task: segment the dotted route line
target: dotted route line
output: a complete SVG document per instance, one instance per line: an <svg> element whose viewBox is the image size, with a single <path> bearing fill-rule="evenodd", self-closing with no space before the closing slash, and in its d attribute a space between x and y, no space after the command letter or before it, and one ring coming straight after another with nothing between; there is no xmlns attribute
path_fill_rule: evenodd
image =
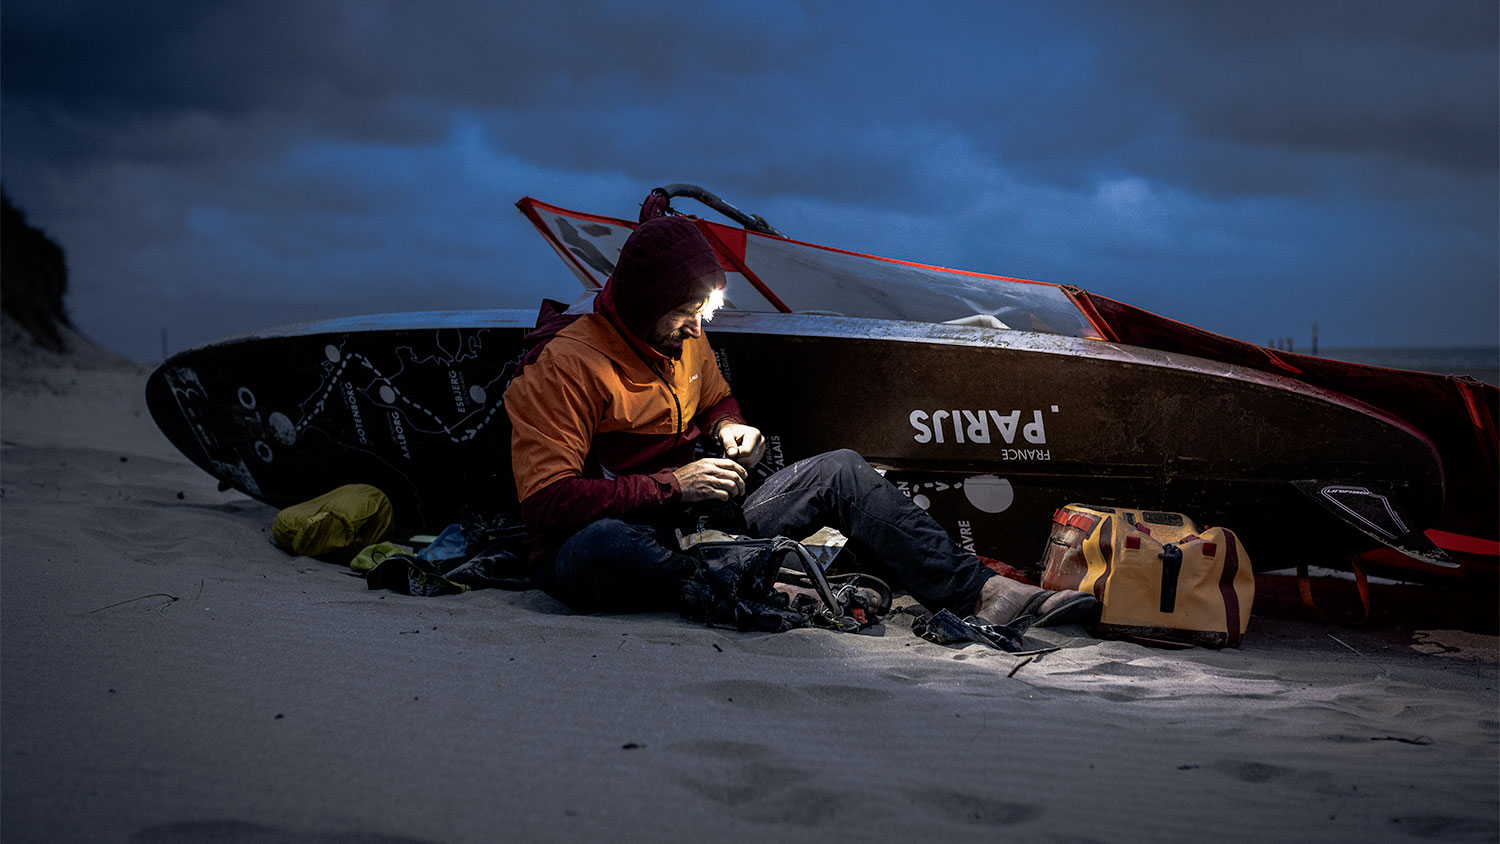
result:
<svg viewBox="0 0 1500 844"><path fill-rule="evenodd" d="M359 353L341 354L337 366L328 376L329 381L323 389L311 411L294 425L299 434L310 426L313 420L325 410L330 395L337 391L349 366L356 362L364 366L385 389L391 390L392 398L371 403L378 407L389 408L398 400L412 410L420 412L441 430L433 431L413 426L413 430L426 434L439 433L448 436L451 442L459 443L474 439L503 407L503 401L494 402L478 423L470 427L463 427L463 434L455 435L456 426L445 423L439 415L418 402L404 395L392 381L395 376L386 377L367 356ZM504 381L516 365L513 361L507 363L496 378L481 386L487 393L497 383ZM446 365L457 363L457 360L445 360L435 355L430 355L423 358L412 357L412 362L417 364L434 363ZM462 358L475 357L475 353L461 354ZM359 389L368 396L368 387ZM397 376L407 368L403 364Z"/></svg>

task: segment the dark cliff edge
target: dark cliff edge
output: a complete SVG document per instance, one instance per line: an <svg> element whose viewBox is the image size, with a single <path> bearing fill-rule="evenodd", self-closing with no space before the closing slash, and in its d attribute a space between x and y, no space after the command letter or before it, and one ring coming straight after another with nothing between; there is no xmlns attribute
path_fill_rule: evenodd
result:
<svg viewBox="0 0 1500 844"><path fill-rule="evenodd" d="M21 210L3 195L3 229L0 233L0 361L7 390L19 387L31 377L54 368L143 372L145 368L99 346L75 330L64 305L68 277L64 249L40 229L29 224Z"/></svg>
<svg viewBox="0 0 1500 844"><path fill-rule="evenodd" d="M20 326L37 346L48 351L63 353L70 349L62 330L73 329L63 301L67 285L67 268L63 249L40 229L32 226L7 195L0 194L3 199L3 226L0 230L0 309Z"/></svg>

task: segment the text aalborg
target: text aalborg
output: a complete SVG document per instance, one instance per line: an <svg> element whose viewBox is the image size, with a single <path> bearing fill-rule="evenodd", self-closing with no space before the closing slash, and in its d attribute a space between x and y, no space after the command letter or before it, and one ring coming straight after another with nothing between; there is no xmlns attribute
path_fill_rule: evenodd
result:
<svg viewBox="0 0 1500 844"><path fill-rule="evenodd" d="M914 433L913 440L920 444L935 443L1016 444L1018 436L1026 443L1044 446L1047 442L1043 412L1039 410L1031 410L1030 420L1023 422L1022 410L1014 410L1004 413L997 410L941 410L929 411L917 409L910 412L908 418ZM1011 455L1012 459L1051 459L1047 450L1023 449L1024 454ZM1058 409L1054 404L1049 410L1055 414Z"/></svg>

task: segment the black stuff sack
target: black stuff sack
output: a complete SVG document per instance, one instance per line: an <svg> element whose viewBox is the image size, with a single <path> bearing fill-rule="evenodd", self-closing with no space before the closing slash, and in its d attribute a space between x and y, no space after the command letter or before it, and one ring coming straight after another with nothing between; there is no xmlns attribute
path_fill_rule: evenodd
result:
<svg viewBox="0 0 1500 844"><path fill-rule="evenodd" d="M786 596L773 587L783 563L796 564L788 555L797 555L796 543L784 538L756 539L717 533L716 537L692 543L683 550L698 562L695 573L683 582L679 605L680 614L685 618L713 625L732 626L740 630L778 632L811 625L810 616L790 609Z"/></svg>

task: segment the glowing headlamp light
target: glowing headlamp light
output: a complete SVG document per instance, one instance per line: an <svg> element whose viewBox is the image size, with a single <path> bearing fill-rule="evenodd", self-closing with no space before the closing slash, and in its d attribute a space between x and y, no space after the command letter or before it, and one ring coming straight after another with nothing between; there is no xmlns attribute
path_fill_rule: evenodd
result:
<svg viewBox="0 0 1500 844"><path fill-rule="evenodd" d="M701 319L705 322L710 321L717 310L721 308L724 304L724 292L723 288L714 288L710 294L705 305L702 308L700 312Z"/></svg>

